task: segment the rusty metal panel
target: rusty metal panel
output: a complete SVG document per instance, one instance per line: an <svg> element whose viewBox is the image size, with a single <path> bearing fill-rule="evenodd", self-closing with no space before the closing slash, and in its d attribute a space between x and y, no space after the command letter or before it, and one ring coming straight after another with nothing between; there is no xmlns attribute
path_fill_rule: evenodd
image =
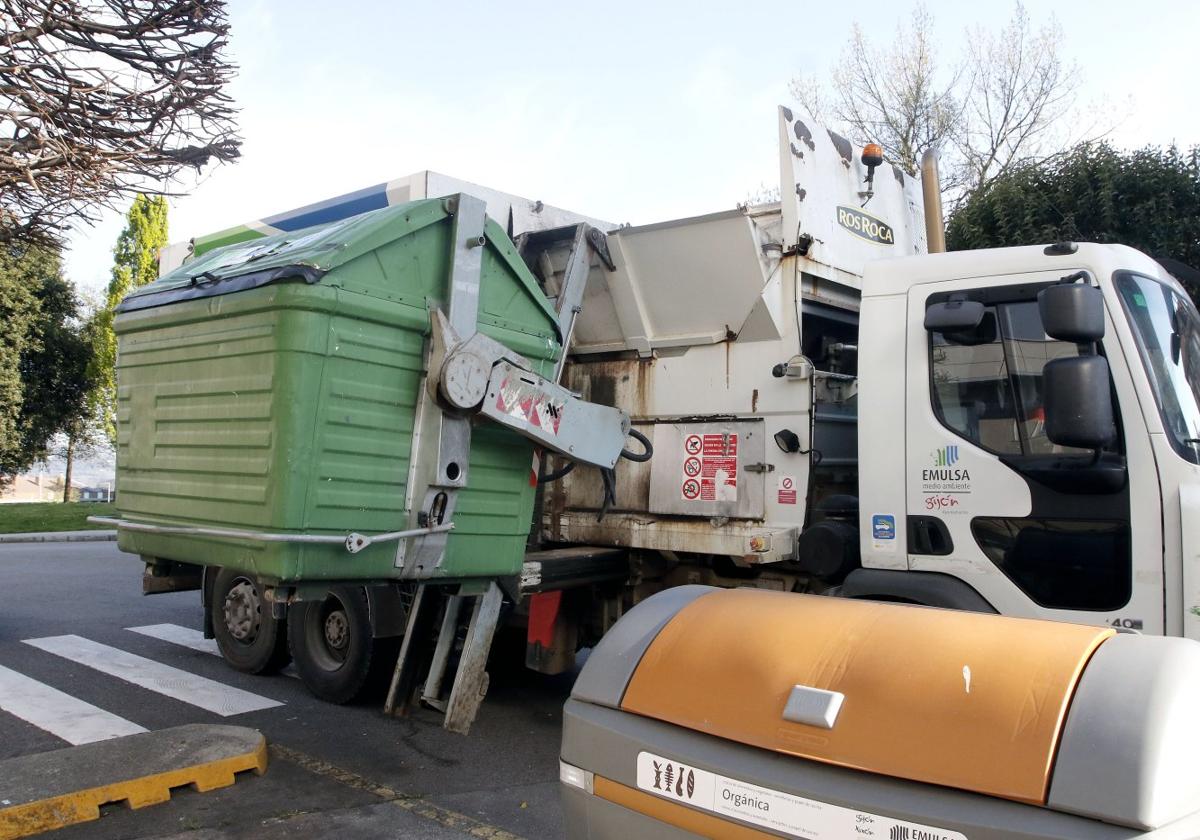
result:
<svg viewBox="0 0 1200 840"><path fill-rule="evenodd" d="M783 249L798 245L804 237L798 269L804 273L859 290L865 265L873 260L927 253L927 247L920 181L890 163L877 167L869 194L865 182L867 170L861 159L862 149L836 133L818 125L803 111L784 107L780 109L780 164Z"/></svg>
<svg viewBox="0 0 1200 840"><path fill-rule="evenodd" d="M651 462L649 511L653 513L749 519L763 519L764 512L765 427L762 419L701 422L660 423L655 425L653 439L655 455Z"/></svg>

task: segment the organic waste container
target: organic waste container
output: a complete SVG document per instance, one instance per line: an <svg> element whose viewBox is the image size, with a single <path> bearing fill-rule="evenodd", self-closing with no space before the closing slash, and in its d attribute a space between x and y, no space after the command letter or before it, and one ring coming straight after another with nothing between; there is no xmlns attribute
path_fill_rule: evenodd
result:
<svg viewBox="0 0 1200 840"><path fill-rule="evenodd" d="M560 768L567 836L600 839L697 837L916 840L1181 840L1200 836L1200 777L1191 769L1200 741L1200 642L1122 633L1106 628L811 595L691 585L662 590L623 616L591 653L565 706Z"/></svg>

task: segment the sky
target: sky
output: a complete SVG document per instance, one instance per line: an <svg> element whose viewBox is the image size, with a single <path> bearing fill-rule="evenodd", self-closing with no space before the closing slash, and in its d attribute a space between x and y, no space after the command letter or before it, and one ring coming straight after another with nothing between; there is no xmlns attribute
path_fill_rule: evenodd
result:
<svg viewBox="0 0 1200 840"><path fill-rule="evenodd" d="M874 43L888 43L913 4L853 4L766 0L750 3L662 0L593 4L504 2L230 0L231 57L240 70L230 90L240 109L241 159L177 184L190 194L170 200L170 241L180 241L428 168L611 222L641 224L730 208L778 180L776 104L789 104L788 82L800 73L827 79L857 21ZM1200 143L1200 98L1190 81L1200 23L1200 1L1030 0L1025 7L1036 25L1055 14L1064 31L1063 55L1081 69L1080 102L1112 116L1110 140L1121 147ZM109 211L96 226L74 230L68 240L66 271L82 292L95 297L106 285L122 214ZM1012 4L928 0L939 43L948 58L959 52L968 26L997 30L1012 16Z"/></svg>

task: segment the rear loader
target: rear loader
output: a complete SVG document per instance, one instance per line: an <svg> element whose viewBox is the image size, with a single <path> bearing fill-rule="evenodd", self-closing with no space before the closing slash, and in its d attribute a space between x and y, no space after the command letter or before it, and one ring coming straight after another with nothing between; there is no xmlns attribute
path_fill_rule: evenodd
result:
<svg viewBox="0 0 1200 840"><path fill-rule="evenodd" d="M355 697L376 667L391 672L390 711L418 702L445 711L447 726L465 732L487 686L486 662L497 627L524 650L524 665L545 674L571 670L577 650L595 645L630 608L658 592L685 585L767 589L1051 619L1200 639L1200 314L1175 278L1153 259L1123 246L1067 243L943 254L934 166L925 183L787 109L780 109L781 202L657 224L623 227L426 172L200 239L163 257L186 261L125 300L118 315L118 544L146 559L145 592L200 587L210 631L233 666L256 673L278 667L291 651L306 686L334 702Z"/></svg>

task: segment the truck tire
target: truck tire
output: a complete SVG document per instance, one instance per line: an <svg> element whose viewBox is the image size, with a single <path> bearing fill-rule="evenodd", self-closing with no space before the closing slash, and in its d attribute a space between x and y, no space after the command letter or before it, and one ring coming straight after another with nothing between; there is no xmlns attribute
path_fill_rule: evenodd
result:
<svg viewBox="0 0 1200 840"><path fill-rule="evenodd" d="M342 704L355 700L367 685L379 653L378 642L373 636L366 593L361 587L343 587L332 587L323 599L296 603L289 608L287 633L292 654L301 680L313 695L328 702Z"/></svg>
<svg viewBox="0 0 1200 840"><path fill-rule="evenodd" d="M221 569L216 578L209 607L214 635L223 658L235 669L249 674L265 674L277 672L289 663L290 657L286 640L285 621L272 619L270 606L261 598L261 586L256 578L231 569Z"/></svg>

